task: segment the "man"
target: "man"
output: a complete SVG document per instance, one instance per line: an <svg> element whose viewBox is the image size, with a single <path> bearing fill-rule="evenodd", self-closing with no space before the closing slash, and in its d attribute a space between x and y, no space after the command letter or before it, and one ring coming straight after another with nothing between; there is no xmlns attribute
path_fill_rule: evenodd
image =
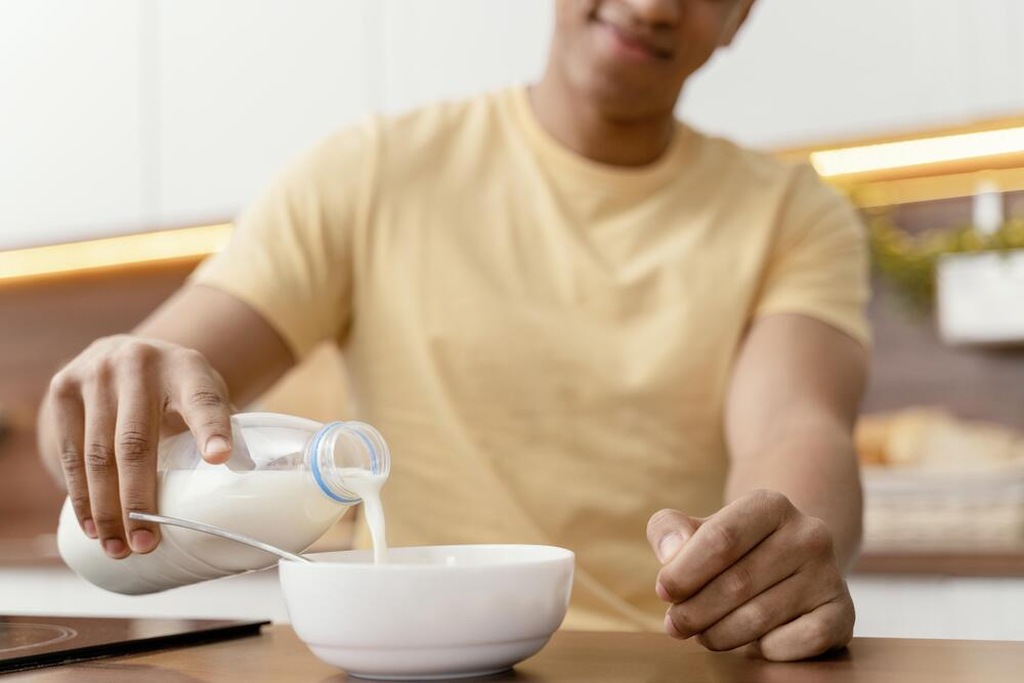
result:
<svg viewBox="0 0 1024 683"><path fill-rule="evenodd" d="M855 613L843 578L860 538L860 495L851 432L867 366L865 251L861 228L849 207L810 173L699 134L672 118L684 80L732 38L750 10L750 0L560 0L547 70L538 84L434 107L340 132L295 164L240 218L231 247L201 267L188 285L130 335L99 340L55 376L41 414L41 449L54 468L60 465L79 522L114 558L151 550L160 539L157 526L126 520L127 512L155 508L155 452L162 421L181 416L213 463L230 451L229 401L245 405L322 339L338 341L349 368L360 417L380 428L390 443L394 467L384 495L391 543L532 542L565 545L577 553L577 579L567 627L658 628L717 650L750 645L772 660L803 659L849 642Z"/></svg>

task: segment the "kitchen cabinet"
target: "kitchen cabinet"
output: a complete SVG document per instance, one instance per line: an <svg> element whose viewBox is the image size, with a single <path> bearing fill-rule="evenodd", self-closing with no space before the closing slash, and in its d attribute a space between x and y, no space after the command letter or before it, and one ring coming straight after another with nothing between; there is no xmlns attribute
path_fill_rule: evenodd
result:
<svg viewBox="0 0 1024 683"><path fill-rule="evenodd" d="M75 237L86 224L94 231L138 230L143 221L143 117L139 107L143 78L139 39L145 4L103 0L86 3L70 3L59 0L34 0L0 3L0 248L10 248L34 243L63 241Z"/></svg>
<svg viewBox="0 0 1024 683"><path fill-rule="evenodd" d="M854 575L848 583L857 608L856 634L861 636L880 637L1019 640L1024 640L1024 622L1019 618L1024 611L1024 577L968 577L919 575Z"/></svg>
<svg viewBox="0 0 1024 683"><path fill-rule="evenodd" d="M366 116L375 106L374 73L377 66L377 27L369 23L372 0L299 0L287 3L274 0L161 0L151 47L156 73L148 94L156 100L150 132L154 137L155 157L150 173L155 179L154 207L157 224L182 225L231 217L257 195L287 163L339 127Z"/></svg>
<svg viewBox="0 0 1024 683"><path fill-rule="evenodd" d="M64 3L59 0L11 0L0 7L0 249L228 218L250 201L284 164L331 131L374 110L401 111L423 103L532 80L541 74L553 23L550 0L344 0L251 0ZM1024 9L1016 0L775 0L758 3L735 45L719 55L690 81L679 111L699 128L765 149L911 130L1021 112L1024 102Z"/></svg>
<svg viewBox="0 0 1024 683"><path fill-rule="evenodd" d="M0 615L122 616L129 617L270 619L276 621L287 621L287 612L275 569L231 577L179 588L173 591L141 596L127 596L110 593L85 582L57 561L46 561L39 564L0 564Z"/></svg>
<svg viewBox="0 0 1024 683"><path fill-rule="evenodd" d="M859 634L877 637L898 637L1024 640L1024 623L1018 618L1024 608L1024 544L988 548L932 549L901 549L896 546L865 551L859 560L849 582L858 612L857 630Z"/></svg>

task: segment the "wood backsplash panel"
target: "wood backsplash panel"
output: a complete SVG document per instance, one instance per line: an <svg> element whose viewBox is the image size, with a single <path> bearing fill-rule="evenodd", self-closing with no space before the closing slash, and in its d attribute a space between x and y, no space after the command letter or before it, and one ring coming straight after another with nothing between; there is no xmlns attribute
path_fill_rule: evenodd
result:
<svg viewBox="0 0 1024 683"><path fill-rule="evenodd" d="M945 408L961 418L993 421L1017 428L1024 434L1024 351L1018 348L992 349L948 346L939 340L934 317L930 312L910 308L886 285L877 281L869 313L873 327L875 347L868 390L861 411L865 413L890 411L912 406L936 406Z"/></svg>
<svg viewBox="0 0 1024 683"><path fill-rule="evenodd" d="M192 260L0 285L0 403L8 423L7 435L0 437L0 465L5 469L0 481L0 538L14 534L26 536L52 532L64 494L37 459L35 426L38 407L52 375L96 338L129 331L183 284L197 262ZM297 414L324 421L350 418L346 379L335 347L323 344L260 399L253 408Z"/></svg>
<svg viewBox="0 0 1024 683"><path fill-rule="evenodd" d="M911 307L895 288L877 277L869 313L875 332L875 351L869 388L862 412L876 412L923 405L944 407L962 418L995 421L1024 431L1024 347L1011 348L953 347L944 344L938 337L935 315L928 307ZM889 215L894 224L909 234L964 229L972 224L973 198L968 196L890 206ZM1003 193L1005 218L1024 219L1024 191ZM1024 292L1020 292L1020 300L1024 306Z"/></svg>
<svg viewBox="0 0 1024 683"><path fill-rule="evenodd" d="M129 330L181 285L196 264L195 259L153 266L129 268L3 284L0 289L0 401L9 422L8 434L0 443L0 465L5 473L0 479L0 516L54 517L63 494L38 461L35 445L35 424L38 405L54 372L96 338Z"/></svg>

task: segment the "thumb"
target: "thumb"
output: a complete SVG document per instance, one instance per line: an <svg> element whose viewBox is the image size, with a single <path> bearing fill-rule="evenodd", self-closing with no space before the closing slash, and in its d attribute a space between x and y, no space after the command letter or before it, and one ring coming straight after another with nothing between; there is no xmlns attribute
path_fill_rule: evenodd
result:
<svg viewBox="0 0 1024 683"><path fill-rule="evenodd" d="M185 393L186 398L179 403L178 412L194 436L203 459L211 464L221 464L227 461L231 454L233 445L230 403L219 387L211 383L190 387Z"/></svg>
<svg viewBox="0 0 1024 683"><path fill-rule="evenodd" d="M652 515L647 526L647 537L656 555L661 563L665 564L673 558L701 524L701 520L672 509L662 509Z"/></svg>

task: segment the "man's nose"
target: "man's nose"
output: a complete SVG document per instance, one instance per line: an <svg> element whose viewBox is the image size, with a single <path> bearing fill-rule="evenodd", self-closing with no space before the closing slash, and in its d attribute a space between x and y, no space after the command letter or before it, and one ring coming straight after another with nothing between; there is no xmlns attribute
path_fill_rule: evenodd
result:
<svg viewBox="0 0 1024 683"><path fill-rule="evenodd" d="M620 2L628 8L635 19L650 26L672 26L678 24L685 11L685 5L691 0L620 0Z"/></svg>

